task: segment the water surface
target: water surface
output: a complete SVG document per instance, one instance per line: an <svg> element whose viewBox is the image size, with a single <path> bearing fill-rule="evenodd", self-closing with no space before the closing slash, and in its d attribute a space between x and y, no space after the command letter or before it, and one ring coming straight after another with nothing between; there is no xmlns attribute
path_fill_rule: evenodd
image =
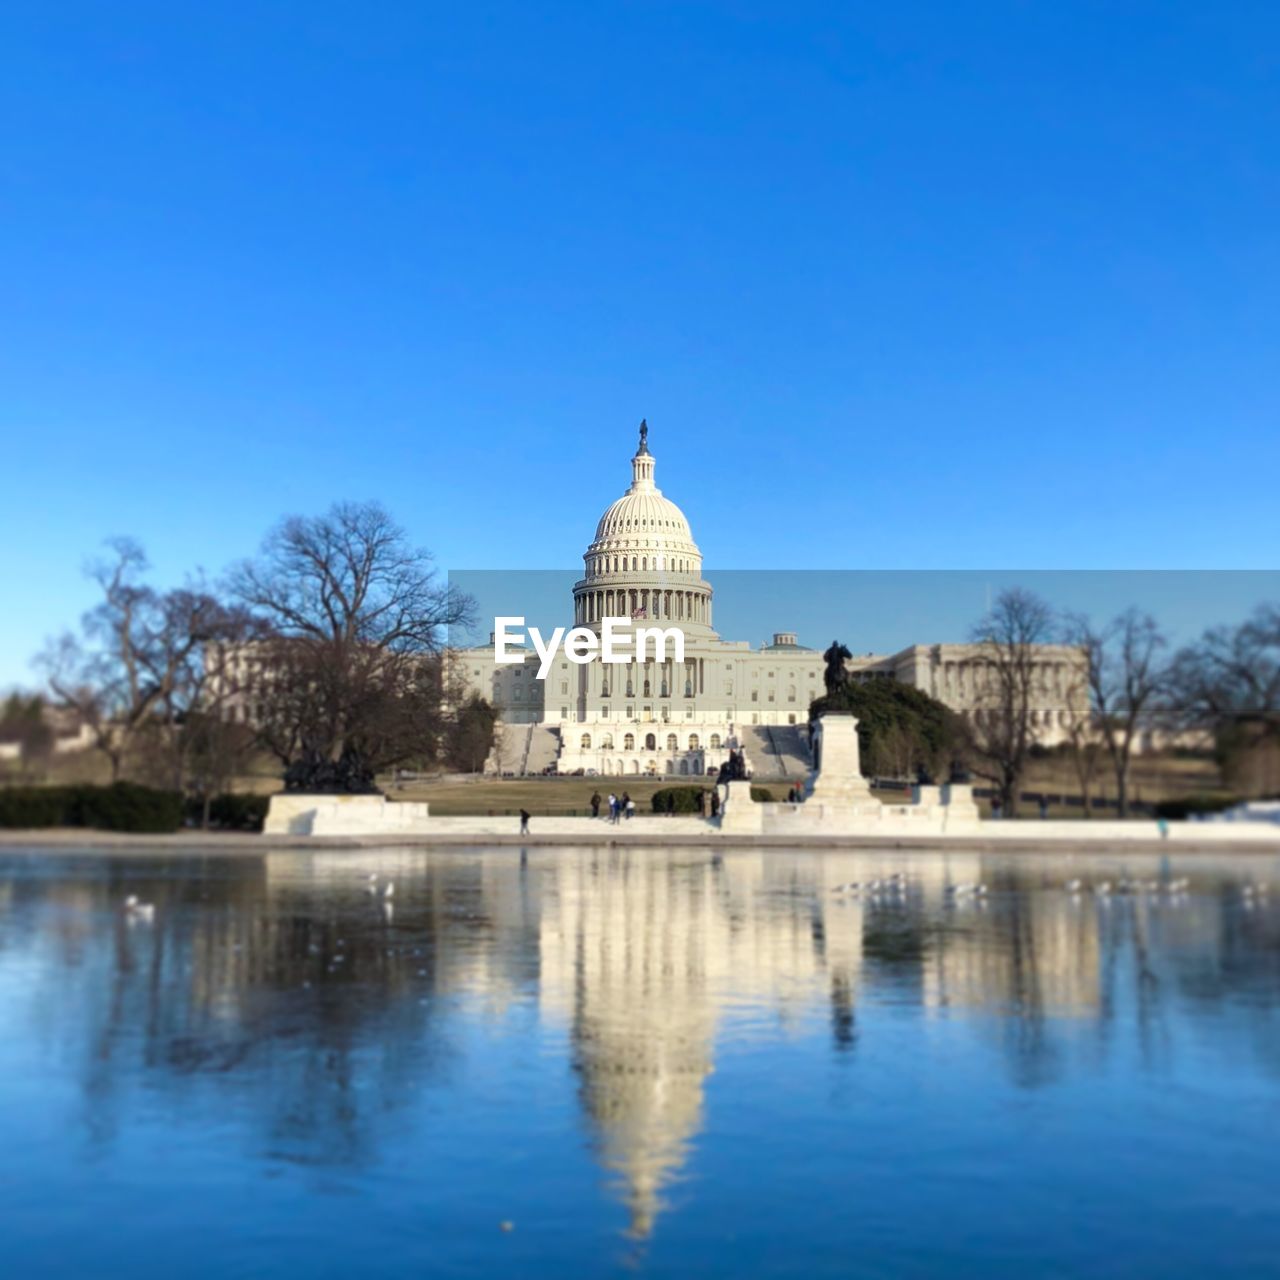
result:
<svg viewBox="0 0 1280 1280"><path fill-rule="evenodd" d="M1272 857L901 856L542 848L485 853L400 851L223 858L6 854L0 858L0 1266L6 1276L692 1275L1275 1276L1280 1246L1280 868ZM853 894L833 887L897 875L901 885ZM1064 888L1073 878L1116 886L1108 897ZM128 893L155 907L152 919L121 910ZM985 896L948 891L978 882Z"/></svg>

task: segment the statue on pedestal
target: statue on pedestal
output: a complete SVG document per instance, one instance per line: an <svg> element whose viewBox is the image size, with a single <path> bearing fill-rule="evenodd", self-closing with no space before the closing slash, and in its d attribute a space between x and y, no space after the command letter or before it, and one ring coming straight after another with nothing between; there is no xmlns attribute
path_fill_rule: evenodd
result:
<svg viewBox="0 0 1280 1280"><path fill-rule="evenodd" d="M844 689L848 685L849 677L844 663L853 656L849 649L836 639L823 655L826 666L824 674L824 682L828 696Z"/></svg>
<svg viewBox="0 0 1280 1280"><path fill-rule="evenodd" d="M720 769L717 779L717 784L744 780L748 778L745 755L740 749L731 749L727 759Z"/></svg>
<svg viewBox="0 0 1280 1280"><path fill-rule="evenodd" d="M346 794L381 794L376 784L374 774L361 754L348 747L344 749L338 760L334 761L315 749L307 750L289 766L284 775L284 788L286 792L323 795Z"/></svg>

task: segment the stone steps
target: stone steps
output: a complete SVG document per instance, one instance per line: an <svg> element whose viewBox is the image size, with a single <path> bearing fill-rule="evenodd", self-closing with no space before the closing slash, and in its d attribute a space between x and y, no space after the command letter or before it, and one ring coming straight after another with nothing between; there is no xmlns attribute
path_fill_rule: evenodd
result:
<svg viewBox="0 0 1280 1280"><path fill-rule="evenodd" d="M804 726L790 726L751 725L738 727L738 733L752 768L754 779L760 781L794 781L805 778L811 767L807 743L807 735Z"/></svg>

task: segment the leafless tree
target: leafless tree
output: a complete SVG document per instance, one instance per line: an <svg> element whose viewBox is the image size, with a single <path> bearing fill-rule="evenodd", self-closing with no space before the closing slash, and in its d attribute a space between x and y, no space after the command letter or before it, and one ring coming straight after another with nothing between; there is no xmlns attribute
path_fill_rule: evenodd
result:
<svg viewBox="0 0 1280 1280"><path fill-rule="evenodd" d="M262 741L286 766L286 787L298 790L371 790L376 772L434 756L442 727L442 652L448 627L468 623L472 603L438 580L430 553L410 545L404 532L378 503L340 503L321 517L289 517L267 537L258 559L240 564L231 575L231 590L271 635L254 648L255 665L262 672L252 692Z"/></svg>
<svg viewBox="0 0 1280 1280"><path fill-rule="evenodd" d="M1128 816L1130 771L1134 746L1142 732L1152 727L1169 677L1163 655L1168 643L1153 617L1131 607L1099 630L1082 614L1068 618L1065 629L1066 642L1081 649L1086 661L1085 674L1094 723L1104 743L1115 775L1118 812L1121 818Z"/></svg>
<svg viewBox="0 0 1280 1280"><path fill-rule="evenodd" d="M472 695L461 703L451 717L446 737L446 747L451 768L477 773L481 771L494 744L497 715L490 703L479 695Z"/></svg>
<svg viewBox="0 0 1280 1280"><path fill-rule="evenodd" d="M0 709L0 741L17 747L19 777L34 779L43 771L54 751L55 733L46 716L43 699L38 695L25 696L14 691Z"/></svg>
<svg viewBox="0 0 1280 1280"><path fill-rule="evenodd" d="M128 538L109 541L109 556L91 565L88 572L103 594L100 602L83 616L79 636L68 631L48 645L39 659L54 699L92 729L95 747L108 758L113 781L121 777L127 758L144 731L157 731L166 739L168 753L180 717L199 695L199 673L205 646L227 637L232 613L201 585L160 593L142 579L149 565L141 546ZM170 753L173 781L180 784L180 757Z"/></svg>
<svg viewBox="0 0 1280 1280"><path fill-rule="evenodd" d="M1104 750L1102 741L1095 726L1090 700L1087 675L1083 671L1067 690L1067 744L1073 768L1081 794L1085 819L1092 818L1092 790Z"/></svg>
<svg viewBox="0 0 1280 1280"><path fill-rule="evenodd" d="M969 730L974 771L996 784L1003 812L1010 817L1015 813L1022 781L1036 734L1030 718L1036 687L1036 647L1052 641L1056 622L1051 606L1033 593L1017 587L1002 592L987 615L974 628L971 639L979 648L986 676L979 688L978 707L970 721Z"/></svg>
<svg viewBox="0 0 1280 1280"><path fill-rule="evenodd" d="M1244 716L1280 719L1280 605L1261 605L1242 625L1211 628L1199 640L1176 654L1170 673L1170 691L1184 723L1212 728Z"/></svg>
<svg viewBox="0 0 1280 1280"><path fill-rule="evenodd" d="M1237 766L1232 757L1239 754L1272 761L1280 752L1280 605L1262 604L1242 625L1211 628L1198 641L1178 651L1169 671L1167 706L1178 726L1202 728L1215 734L1220 759L1227 770ZM1255 788L1262 795L1270 791L1270 769Z"/></svg>

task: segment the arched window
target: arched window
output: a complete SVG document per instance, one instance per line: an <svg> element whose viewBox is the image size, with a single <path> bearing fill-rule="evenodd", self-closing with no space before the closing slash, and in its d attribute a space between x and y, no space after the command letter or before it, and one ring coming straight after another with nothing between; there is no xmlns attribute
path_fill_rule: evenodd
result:
<svg viewBox="0 0 1280 1280"><path fill-rule="evenodd" d="M635 744L635 737L633 733L624 734L623 745L624 750L634 750Z"/></svg>
<svg viewBox="0 0 1280 1280"><path fill-rule="evenodd" d="M613 735L607 732L602 738L601 747L602 750L613 750Z"/></svg>
<svg viewBox="0 0 1280 1280"><path fill-rule="evenodd" d="M700 745L699 735L693 732L689 737L689 750L698 750Z"/></svg>
<svg viewBox="0 0 1280 1280"><path fill-rule="evenodd" d="M584 733L581 738L581 750L589 750L591 747L591 737L589 733Z"/></svg>
<svg viewBox="0 0 1280 1280"><path fill-rule="evenodd" d="M719 733L714 733L710 735L709 744L710 749L718 749L721 745L721 739Z"/></svg>
<svg viewBox="0 0 1280 1280"><path fill-rule="evenodd" d="M678 750L678 741L677 736L673 733L666 736L666 749L673 752Z"/></svg>
<svg viewBox="0 0 1280 1280"><path fill-rule="evenodd" d="M652 733L647 733L645 736L644 746L646 750L652 750L656 749L656 736Z"/></svg>

